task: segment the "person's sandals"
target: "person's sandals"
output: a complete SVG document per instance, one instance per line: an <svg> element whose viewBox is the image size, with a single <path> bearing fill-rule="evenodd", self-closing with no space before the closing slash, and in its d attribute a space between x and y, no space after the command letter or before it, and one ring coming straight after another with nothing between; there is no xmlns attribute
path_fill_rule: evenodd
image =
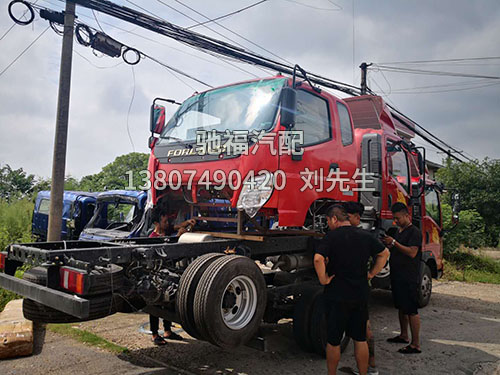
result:
<svg viewBox="0 0 500 375"><path fill-rule="evenodd" d="M163 338L169 340L173 340L182 341L183 339L183 337L174 332L170 332L170 335L166 336L165 337L165 334Z"/></svg>
<svg viewBox="0 0 500 375"><path fill-rule="evenodd" d="M399 335L392 338L389 338L388 337L387 342L394 343L399 343L408 344L409 342L409 340L406 340Z"/></svg>
<svg viewBox="0 0 500 375"><path fill-rule="evenodd" d="M158 335L159 336L154 337L153 340L154 344L158 346L162 346L167 344L167 343L164 339L164 338Z"/></svg>
<svg viewBox="0 0 500 375"><path fill-rule="evenodd" d="M379 375L379 373L376 367L373 367L369 366L368 368L367 375ZM352 373L356 375L359 375L359 371L356 369L351 369Z"/></svg>
<svg viewBox="0 0 500 375"><path fill-rule="evenodd" d="M420 354L421 352L422 351L410 345L408 345L398 350L399 353L406 354Z"/></svg>

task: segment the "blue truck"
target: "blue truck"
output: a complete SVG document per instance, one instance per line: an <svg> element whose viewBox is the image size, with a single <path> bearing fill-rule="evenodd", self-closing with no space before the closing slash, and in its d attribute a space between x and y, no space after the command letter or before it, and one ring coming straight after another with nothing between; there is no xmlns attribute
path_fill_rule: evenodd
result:
<svg viewBox="0 0 500 375"><path fill-rule="evenodd" d="M93 216L98 193L75 191L65 191L63 195L63 211L61 229L61 240L74 240L78 239L80 234L85 226ZM40 191L37 195L35 202L34 210L32 220L32 233L36 240L40 242L46 241L47 237L50 200L50 191Z"/></svg>
<svg viewBox="0 0 500 375"><path fill-rule="evenodd" d="M143 191L117 190L102 192L97 195L96 208L94 214L81 233L79 239L86 241L103 241L115 239L139 237L144 226L145 219L144 214L147 198L147 193Z"/></svg>

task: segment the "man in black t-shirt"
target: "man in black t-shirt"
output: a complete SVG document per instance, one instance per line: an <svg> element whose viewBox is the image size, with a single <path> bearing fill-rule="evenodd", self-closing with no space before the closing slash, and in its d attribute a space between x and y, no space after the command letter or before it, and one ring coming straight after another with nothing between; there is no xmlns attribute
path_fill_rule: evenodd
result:
<svg viewBox="0 0 500 375"><path fill-rule="evenodd" d="M378 375L379 373L376 366L375 355L375 342L374 337L369 318L368 317L367 323L366 336L369 352L369 360L368 375ZM342 205L345 207L348 217L349 221L353 227L360 227L361 222L361 218L364 212L364 205L359 202L346 202ZM360 374L354 370L353 370L354 374Z"/></svg>
<svg viewBox="0 0 500 375"><path fill-rule="evenodd" d="M399 228L393 239L391 236L384 236L383 241L391 250L390 265L391 288L395 307L399 310L399 317L401 332L398 336L388 339L388 342L409 344L408 327L409 322L412 335L412 340L410 344L400 349L399 352L405 354L420 353L419 333L420 327L420 318L418 312L418 291L420 275L421 257L422 235L419 229L412 225L407 206L401 202L397 202L391 208L394 219Z"/></svg>
<svg viewBox="0 0 500 375"><path fill-rule="evenodd" d="M368 347L366 341L366 328L368 316L367 306L368 294L368 280L374 277L383 267L389 255L388 251L381 242L362 229L351 226L345 208L341 205L332 205L327 212L327 220L330 230L323 239L314 257L314 264L320 283L325 286L324 296L327 312L327 330L328 342L326 351L328 371L330 375L335 374L340 358L340 342L344 332L355 341L355 355L360 375L366 375L368 367ZM376 258L375 265L367 274L367 264L370 257Z"/></svg>

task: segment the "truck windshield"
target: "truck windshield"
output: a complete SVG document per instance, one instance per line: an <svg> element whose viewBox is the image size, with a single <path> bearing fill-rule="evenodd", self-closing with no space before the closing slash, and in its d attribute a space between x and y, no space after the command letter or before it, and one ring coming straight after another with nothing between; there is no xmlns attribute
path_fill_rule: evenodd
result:
<svg viewBox="0 0 500 375"><path fill-rule="evenodd" d="M136 206L133 202L123 201L100 201L97 205L97 209L92 220L88 223L87 228L113 229L118 230L129 231L134 223L138 218L138 210Z"/></svg>
<svg viewBox="0 0 500 375"><path fill-rule="evenodd" d="M166 125L160 137L159 143L164 144L176 143L180 140L191 142L196 141L197 131L215 131L223 133L227 130L231 132L235 130L255 131L268 130L273 126L279 104L281 90L285 83L285 77L235 85L213 90L191 97L184 102Z"/></svg>

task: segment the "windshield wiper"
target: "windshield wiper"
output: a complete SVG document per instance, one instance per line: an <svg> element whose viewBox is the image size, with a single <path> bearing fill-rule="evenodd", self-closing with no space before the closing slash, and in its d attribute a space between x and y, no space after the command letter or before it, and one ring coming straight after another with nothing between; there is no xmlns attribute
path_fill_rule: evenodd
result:
<svg viewBox="0 0 500 375"><path fill-rule="evenodd" d="M171 136L164 136L160 138L163 139L167 139L174 140L180 143L186 148L192 149L193 147L193 145L188 143L181 139L177 137Z"/></svg>

